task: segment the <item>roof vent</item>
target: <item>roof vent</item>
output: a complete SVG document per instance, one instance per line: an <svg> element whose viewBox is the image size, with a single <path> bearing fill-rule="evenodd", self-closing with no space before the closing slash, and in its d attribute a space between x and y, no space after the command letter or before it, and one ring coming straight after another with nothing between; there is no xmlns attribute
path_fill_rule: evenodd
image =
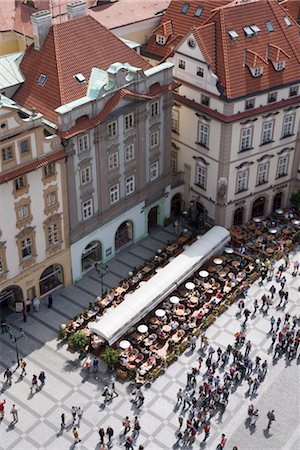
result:
<svg viewBox="0 0 300 450"><path fill-rule="evenodd" d="M238 37L238 33L234 30L229 30L228 33L230 37L232 40L236 40Z"/></svg>
<svg viewBox="0 0 300 450"><path fill-rule="evenodd" d="M85 82L85 78L83 74L82 73L78 73L74 75L75 80L80 84L84 83Z"/></svg>
<svg viewBox="0 0 300 450"><path fill-rule="evenodd" d="M47 76L44 74L40 74L38 81L38 83L40 86L44 86L47 80Z"/></svg>
<svg viewBox="0 0 300 450"><path fill-rule="evenodd" d="M78 0L67 4L67 9L68 19L71 20L79 17L86 16L87 12L86 2L83 0Z"/></svg>

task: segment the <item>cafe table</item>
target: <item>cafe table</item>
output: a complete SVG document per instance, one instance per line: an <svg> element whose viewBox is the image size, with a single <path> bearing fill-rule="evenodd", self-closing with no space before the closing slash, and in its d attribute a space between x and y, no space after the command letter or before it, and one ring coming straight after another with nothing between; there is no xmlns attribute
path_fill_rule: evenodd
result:
<svg viewBox="0 0 300 450"><path fill-rule="evenodd" d="M170 325L167 324L163 326L162 329L165 333L170 333L172 329Z"/></svg>

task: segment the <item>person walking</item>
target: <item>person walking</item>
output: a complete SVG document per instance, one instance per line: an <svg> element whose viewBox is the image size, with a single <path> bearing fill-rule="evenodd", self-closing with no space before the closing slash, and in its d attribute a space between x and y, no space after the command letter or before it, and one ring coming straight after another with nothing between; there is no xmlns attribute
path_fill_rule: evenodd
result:
<svg viewBox="0 0 300 450"><path fill-rule="evenodd" d="M269 290L271 294L271 299L273 300L274 298L275 293L276 295L276 289L274 285L274 283L270 288Z"/></svg>
<svg viewBox="0 0 300 450"><path fill-rule="evenodd" d="M100 441L100 444L104 444L105 431L104 428L101 427L98 432Z"/></svg>
<svg viewBox="0 0 300 450"><path fill-rule="evenodd" d="M8 330L7 326L7 322L5 318L1 318L1 334L3 334L7 332Z"/></svg>
<svg viewBox="0 0 300 450"><path fill-rule="evenodd" d="M0 419L1 421L4 417L5 407L6 401L5 399L2 401L0 401Z"/></svg>
<svg viewBox="0 0 300 450"><path fill-rule="evenodd" d="M183 397L183 393L182 388L179 388L179 389L177 393L177 405L180 405L182 403Z"/></svg>
<svg viewBox="0 0 300 450"><path fill-rule="evenodd" d="M30 299L28 297L25 302L26 309L27 313L29 313L31 309L31 305L32 303Z"/></svg>
<svg viewBox="0 0 300 450"><path fill-rule="evenodd" d="M133 426L133 434L135 438L139 435L140 431L141 428L140 423L137 416L135 416Z"/></svg>
<svg viewBox="0 0 300 450"><path fill-rule="evenodd" d="M24 307L22 311L23 322L27 322L27 316L28 314L26 309Z"/></svg>
<svg viewBox="0 0 300 450"><path fill-rule="evenodd" d="M286 306L288 303L289 293L287 290L284 295L284 300L285 298L283 306Z"/></svg>
<svg viewBox="0 0 300 450"><path fill-rule="evenodd" d="M21 377L26 376L27 373L26 370L27 363L26 362L23 358L21 358L20 363L20 368L22 369L21 373Z"/></svg>
<svg viewBox="0 0 300 450"><path fill-rule="evenodd" d="M209 423L205 423L204 427L204 431L205 435L203 441L204 442L208 439L210 432L210 426L207 424Z"/></svg>
<svg viewBox="0 0 300 450"><path fill-rule="evenodd" d="M133 450L133 441L131 437L129 435L126 439L126 441L124 445L124 447L128 450Z"/></svg>
<svg viewBox="0 0 300 450"><path fill-rule="evenodd" d="M283 276L280 281L281 289L284 289L286 282L286 278L287 277Z"/></svg>
<svg viewBox="0 0 300 450"><path fill-rule="evenodd" d="M271 426L272 422L276 420L274 412L274 410L270 410L267 414L268 421L267 430L269 430Z"/></svg>
<svg viewBox="0 0 300 450"><path fill-rule="evenodd" d="M113 427L108 426L107 431L106 429L106 433L108 437L108 444L109 446L112 440L113 434L114 436L114 432L112 428Z"/></svg>
<svg viewBox="0 0 300 450"><path fill-rule="evenodd" d="M72 406L71 411L71 412L73 419L73 424L75 424L77 412L77 408L76 406Z"/></svg>
<svg viewBox="0 0 300 450"><path fill-rule="evenodd" d="M48 308L52 308L53 302L53 296L50 294L49 293L48 300Z"/></svg>
<svg viewBox="0 0 300 450"><path fill-rule="evenodd" d="M79 407L81 406L77 407L77 412L78 422L78 426L79 428L80 424L83 414L83 411L81 407Z"/></svg>
<svg viewBox="0 0 300 450"><path fill-rule="evenodd" d="M253 304L254 308L253 315L254 317L258 308L258 301L259 300L255 299Z"/></svg>
<svg viewBox="0 0 300 450"><path fill-rule="evenodd" d="M299 269L300 264L298 260L295 260L293 264L293 271L292 275L295 276L297 276Z"/></svg>
<svg viewBox="0 0 300 450"><path fill-rule="evenodd" d="M250 353L252 345L250 340L248 340L246 344L245 353L245 357L248 357Z"/></svg>
<svg viewBox="0 0 300 450"><path fill-rule="evenodd" d="M238 302L239 314L241 315L243 310L245 306L245 304L243 300L242 299Z"/></svg>
<svg viewBox="0 0 300 450"><path fill-rule="evenodd" d="M36 375L33 375L31 383L30 391L32 395L33 391L34 388L35 392L37 392L38 388L38 380Z"/></svg>
<svg viewBox="0 0 300 450"><path fill-rule="evenodd" d="M119 395L116 391L115 384L113 381L111 384L111 393L113 397L113 393L117 398Z"/></svg>
<svg viewBox="0 0 300 450"><path fill-rule="evenodd" d="M40 305L40 301L36 296L32 301L33 308L34 312L38 312L39 310Z"/></svg>
<svg viewBox="0 0 300 450"><path fill-rule="evenodd" d="M6 382L10 387L12 383L12 371L8 368L7 368L4 373L4 379L6 379Z"/></svg>
<svg viewBox="0 0 300 450"><path fill-rule="evenodd" d="M38 377L38 378L41 383L40 388L42 388L44 386L46 377L45 374L45 372L43 371L41 371Z"/></svg>
<svg viewBox="0 0 300 450"><path fill-rule="evenodd" d="M193 351L195 350L196 346L197 337L194 335L193 335L190 340L191 350Z"/></svg>
<svg viewBox="0 0 300 450"><path fill-rule="evenodd" d="M276 321L274 316L272 315L270 319L270 322L271 328L269 332L270 333L273 331L274 325Z"/></svg>
<svg viewBox="0 0 300 450"><path fill-rule="evenodd" d="M276 326L276 331L277 333L280 327L281 322L281 318L280 317L277 319Z"/></svg>
<svg viewBox="0 0 300 450"><path fill-rule="evenodd" d="M13 417L13 421L11 422L15 423L18 422L18 409L17 411L16 407L14 403L12 406L12 408L10 412L11 413Z"/></svg>
<svg viewBox="0 0 300 450"><path fill-rule="evenodd" d="M122 434L126 435L126 433L130 431L131 427L129 417L127 416L123 419L122 424L124 428L124 433Z"/></svg>
<svg viewBox="0 0 300 450"><path fill-rule="evenodd" d="M63 412L61 415L61 430L62 432L65 428L65 415Z"/></svg>
<svg viewBox="0 0 300 450"><path fill-rule="evenodd" d="M179 428L180 430L183 424L184 419L183 415L180 415L178 418L179 426Z"/></svg>
<svg viewBox="0 0 300 450"><path fill-rule="evenodd" d="M277 338L277 333L274 329L272 332L272 345L273 347Z"/></svg>
<svg viewBox="0 0 300 450"><path fill-rule="evenodd" d="M72 430L75 441L75 445L76 444L82 441L81 440L79 437L79 433L78 428L74 427L73 426L73 430Z"/></svg>
<svg viewBox="0 0 300 450"><path fill-rule="evenodd" d="M246 308L244 311L244 314L245 318L243 323L246 324L246 321L247 323L249 317L251 313L251 312L250 310Z"/></svg>
<svg viewBox="0 0 300 450"><path fill-rule="evenodd" d="M227 440L226 435L223 433L222 433L220 441L217 447L217 450L221 450L225 447Z"/></svg>

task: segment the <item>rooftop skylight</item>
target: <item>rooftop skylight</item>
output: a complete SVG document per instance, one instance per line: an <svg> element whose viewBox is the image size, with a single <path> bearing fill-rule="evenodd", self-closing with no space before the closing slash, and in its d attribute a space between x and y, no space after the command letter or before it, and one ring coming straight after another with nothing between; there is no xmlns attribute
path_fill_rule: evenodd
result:
<svg viewBox="0 0 300 450"><path fill-rule="evenodd" d="M79 84L81 84L85 82L85 78L83 74L81 73L76 73L78 74L74 75L74 77Z"/></svg>
<svg viewBox="0 0 300 450"><path fill-rule="evenodd" d="M257 34L261 31L259 27L256 25L251 25L251 27L250 27L253 31L256 35Z"/></svg>
<svg viewBox="0 0 300 450"><path fill-rule="evenodd" d="M204 8L198 7L197 7L195 11L195 12L194 16L196 17L200 17L201 13L202 15L203 9Z"/></svg>
<svg viewBox="0 0 300 450"><path fill-rule="evenodd" d="M190 6L190 5L189 3L185 3L182 8L181 11L182 14L186 14Z"/></svg>
<svg viewBox="0 0 300 450"><path fill-rule="evenodd" d="M234 30L229 30L228 33L230 37L232 40L236 40L238 37L238 33Z"/></svg>
<svg viewBox="0 0 300 450"><path fill-rule="evenodd" d="M40 86L44 86L47 80L47 76L44 74L40 74L38 81L38 83Z"/></svg>
<svg viewBox="0 0 300 450"><path fill-rule="evenodd" d="M268 31L271 32L275 31L274 30L274 28L272 22L268 21L270 22L266 22L266 26Z"/></svg>
<svg viewBox="0 0 300 450"><path fill-rule="evenodd" d="M250 26L247 26L243 28L244 31L247 37L252 37L254 34L254 32Z"/></svg>
<svg viewBox="0 0 300 450"><path fill-rule="evenodd" d="M288 16L284 16L283 19L287 26L289 27L293 24L292 23L289 18Z"/></svg>

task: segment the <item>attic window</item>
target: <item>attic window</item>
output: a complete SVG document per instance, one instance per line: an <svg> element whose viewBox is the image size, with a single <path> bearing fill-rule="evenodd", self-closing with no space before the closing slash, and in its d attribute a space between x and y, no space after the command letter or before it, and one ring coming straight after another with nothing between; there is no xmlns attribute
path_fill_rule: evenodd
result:
<svg viewBox="0 0 300 450"><path fill-rule="evenodd" d="M285 66L285 62L284 60L280 60L282 61L275 62L274 67L276 71L280 71L284 70Z"/></svg>
<svg viewBox="0 0 300 450"><path fill-rule="evenodd" d="M156 35L156 42L160 45L165 45L166 40L164 36L162 35Z"/></svg>
<svg viewBox="0 0 300 450"><path fill-rule="evenodd" d="M250 26L247 26L243 28L244 31L247 37L252 37L254 34L254 32Z"/></svg>
<svg viewBox="0 0 300 450"><path fill-rule="evenodd" d="M258 35L261 30L260 29L257 25L253 25L250 27L255 34L256 35Z"/></svg>
<svg viewBox="0 0 300 450"><path fill-rule="evenodd" d="M188 41L188 44L190 48L194 48L196 47L196 43L194 39L190 38Z"/></svg>
<svg viewBox="0 0 300 450"><path fill-rule="evenodd" d="M274 30L274 28L272 22L268 21L270 22L266 22L266 26L268 31L271 32L275 31Z"/></svg>
<svg viewBox="0 0 300 450"><path fill-rule="evenodd" d="M263 72L263 67L257 67L252 69L251 68L251 72L253 76L254 77L258 77L262 76Z"/></svg>
<svg viewBox="0 0 300 450"><path fill-rule="evenodd" d="M289 18L290 17L286 16L284 17L283 18L283 19L286 25L289 27L293 24L292 23Z"/></svg>
<svg viewBox="0 0 300 450"><path fill-rule="evenodd" d="M194 14L195 17L200 17L201 13L202 15L203 8L199 7L197 7Z"/></svg>
<svg viewBox="0 0 300 450"><path fill-rule="evenodd" d="M186 14L190 6L190 5L189 3L185 3L182 8L181 11L182 14Z"/></svg>
<svg viewBox="0 0 300 450"><path fill-rule="evenodd" d="M238 37L238 33L234 30L230 30L229 32L228 30L229 37L230 35L231 40L236 40Z"/></svg>
<svg viewBox="0 0 300 450"><path fill-rule="evenodd" d="M81 73L76 73L78 74L74 75L75 80L80 84L84 83L85 82L85 78L83 74Z"/></svg>
<svg viewBox="0 0 300 450"><path fill-rule="evenodd" d="M38 83L40 86L44 86L47 80L47 76L43 74L42 74L39 76Z"/></svg>

